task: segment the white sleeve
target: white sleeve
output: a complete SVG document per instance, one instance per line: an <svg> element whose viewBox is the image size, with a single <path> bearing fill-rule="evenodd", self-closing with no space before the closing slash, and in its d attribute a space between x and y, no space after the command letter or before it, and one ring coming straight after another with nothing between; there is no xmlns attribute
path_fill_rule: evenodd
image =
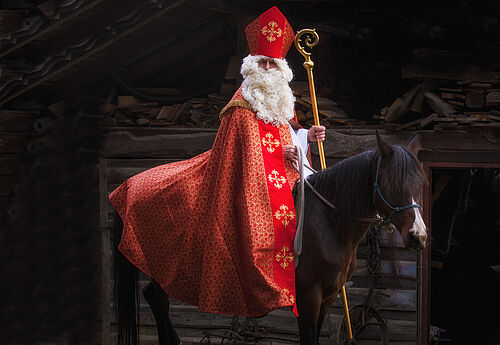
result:
<svg viewBox="0 0 500 345"><path fill-rule="evenodd" d="M310 166L307 157L307 153L309 144L307 138L307 136L308 130L300 128L301 129L295 130L293 129L289 123L289 126L290 132L292 139L294 145L299 145L301 148L303 152L302 153L302 158L305 165ZM305 177L309 176L313 172L308 168L304 169L304 173Z"/></svg>
<svg viewBox="0 0 500 345"><path fill-rule="evenodd" d="M308 130L301 128L300 128L296 131L295 131L301 147L304 153L307 153L309 144L308 141L307 136Z"/></svg>

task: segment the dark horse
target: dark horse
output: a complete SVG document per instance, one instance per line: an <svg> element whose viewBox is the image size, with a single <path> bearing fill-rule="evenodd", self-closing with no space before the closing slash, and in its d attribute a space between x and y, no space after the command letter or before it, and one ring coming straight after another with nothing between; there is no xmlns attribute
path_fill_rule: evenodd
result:
<svg viewBox="0 0 500 345"><path fill-rule="evenodd" d="M356 252L358 245L367 232L370 224L366 219L374 219L378 213L384 219L386 224L393 224L400 232L407 248L417 251L424 248L427 236L426 229L417 204L425 179L418 160L408 148L398 145L390 146L381 139L377 132L377 148L359 154L347 159L324 171L310 176L308 180L323 197L336 206L335 211L306 188L302 254L296 272L296 292L299 317L298 322L301 345L317 344L322 324L329 308L338 295L342 286L354 271L356 264ZM137 300L136 289L137 270L116 250L116 284L117 292L116 296L118 324L118 345L137 344L136 302ZM176 344L180 342L170 321L168 313L169 307L168 296L154 281L144 288L144 294L152 309L157 323L159 340L160 345ZM115 250L118 243L123 225L118 215L115 218Z"/></svg>

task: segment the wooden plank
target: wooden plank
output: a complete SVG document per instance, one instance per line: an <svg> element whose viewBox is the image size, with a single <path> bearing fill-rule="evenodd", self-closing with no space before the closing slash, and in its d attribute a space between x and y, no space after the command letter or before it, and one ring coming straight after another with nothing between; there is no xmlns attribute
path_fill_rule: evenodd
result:
<svg viewBox="0 0 500 345"><path fill-rule="evenodd" d="M421 150L418 155L419 161L432 162L462 162L484 164L489 164L500 163L500 150L492 151L467 151L449 150L445 151L437 150Z"/></svg>
<svg viewBox="0 0 500 345"><path fill-rule="evenodd" d="M15 154L9 155L5 154L0 157L0 175L16 174L19 172L22 162L23 164L23 158L19 155Z"/></svg>
<svg viewBox="0 0 500 345"><path fill-rule="evenodd" d="M20 133L8 133L4 132L0 134L0 153L20 153L24 152L24 149L28 135Z"/></svg>
<svg viewBox="0 0 500 345"><path fill-rule="evenodd" d="M392 341L417 341L417 326L416 322L411 321L397 320L387 320L387 322L389 333L389 338ZM373 327L365 329L361 334L357 334L357 339L380 339L380 329Z"/></svg>
<svg viewBox="0 0 500 345"><path fill-rule="evenodd" d="M114 132L107 135L103 142L103 151L105 157L177 157L192 157L206 151L212 147L215 137L215 133L206 132L195 135L184 135L180 134L164 135L159 135L152 137L138 137L128 132Z"/></svg>
<svg viewBox="0 0 500 345"><path fill-rule="evenodd" d="M500 129L496 129L492 128L488 133L488 135L482 135L475 132L453 131L444 131L440 132L426 131L421 132L422 149L445 150L482 151L498 151L500 147L498 143L495 139L500 137Z"/></svg>
<svg viewBox="0 0 500 345"><path fill-rule="evenodd" d="M152 136L160 134L166 135L171 134L189 134L194 135L200 133L212 133L216 134L218 130L217 128L177 127L114 127L106 128L107 133L125 132L129 132L135 136Z"/></svg>
<svg viewBox="0 0 500 345"><path fill-rule="evenodd" d="M406 277L410 277L416 279L416 261L402 261L402 260L395 263L400 266L401 270L401 275ZM354 272L353 271L353 276L364 276L368 275L367 261L362 259L357 261L357 266ZM389 275L392 274L391 262L386 260L382 260L381 265L381 274Z"/></svg>
<svg viewBox="0 0 500 345"><path fill-rule="evenodd" d="M384 260L388 260L392 259L393 254L398 260L411 261L416 261L416 257L417 257L416 253L405 248L396 247L396 248L385 247L381 247L381 258ZM357 257L360 259L367 259L369 251L369 246L359 246L357 252Z"/></svg>
<svg viewBox="0 0 500 345"><path fill-rule="evenodd" d="M455 108L451 105L443 100L436 94L432 92L426 92L425 91L424 96L428 105L430 106L433 111L440 115L444 116L448 116L456 113L457 112Z"/></svg>
<svg viewBox="0 0 500 345"><path fill-rule="evenodd" d="M382 289L396 289L417 290L417 280L413 277L405 277L401 276L395 277L391 273L385 274L379 276L375 282L374 287ZM353 287L362 287L366 288L369 287L370 280L369 276L352 276L349 280L353 283Z"/></svg>
<svg viewBox="0 0 500 345"><path fill-rule="evenodd" d="M190 334L195 330L230 329L233 317L229 315L212 314L198 311L196 307L184 305L172 307L170 317L175 328L182 334L182 329L188 329ZM290 310L282 309L271 312L263 317L256 319L259 328L265 329L265 334L270 334L291 335L296 337L298 333L298 328L295 316ZM395 320L387 319L390 339L396 341L416 340L416 322L404 320ZM343 315L329 313L325 321L322 330L322 334L334 334ZM155 321L151 312L149 306L141 305L140 310L140 320L141 328L155 326ZM359 339L378 339L380 336L376 329L371 329L359 335Z"/></svg>
<svg viewBox="0 0 500 345"><path fill-rule="evenodd" d="M374 305L376 309L382 310L405 311L416 312L416 290L386 290L374 289ZM365 301L368 294L368 288L356 288L352 287L347 289L347 295L350 306L361 304ZM333 306L342 307L342 302L339 297L334 303Z"/></svg>
<svg viewBox="0 0 500 345"><path fill-rule="evenodd" d="M486 96L486 106L500 106L500 91L490 91L492 92L488 92Z"/></svg>
<svg viewBox="0 0 500 345"><path fill-rule="evenodd" d="M32 126L34 121L38 115L36 112L29 112L10 110L0 110L0 132L28 132L32 130Z"/></svg>
<svg viewBox="0 0 500 345"><path fill-rule="evenodd" d="M376 147L376 138L374 129L370 134L362 134L358 135L344 134L336 130L331 129L327 129L327 139L324 143L325 154L327 158L346 158L356 154ZM410 131L394 132L381 134L384 139L391 144L402 144L407 146L417 131ZM317 145L311 145L313 154L318 154L317 149Z"/></svg>

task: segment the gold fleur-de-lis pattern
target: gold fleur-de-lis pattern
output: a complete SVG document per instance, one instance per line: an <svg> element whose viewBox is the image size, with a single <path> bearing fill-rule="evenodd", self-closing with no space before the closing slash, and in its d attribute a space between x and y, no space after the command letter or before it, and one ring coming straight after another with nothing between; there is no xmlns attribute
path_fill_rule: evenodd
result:
<svg viewBox="0 0 500 345"><path fill-rule="evenodd" d="M287 181L287 180L284 176L280 175L278 171L276 170L272 170L270 174L268 175L268 179L276 188L281 189L283 186Z"/></svg>
<svg viewBox="0 0 500 345"><path fill-rule="evenodd" d="M268 41L272 43L273 42L283 34L282 29L278 27L278 25L275 21L271 21L261 29L261 33L265 36Z"/></svg>
<svg viewBox="0 0 500 345"><path fill-rule="evenodd" d="M273 220L274 235L273 262L273 266L274 280L280 289L280 301L286 305L295 305L296 301L295 296L295 267L294 240L296 224L296 217L291 188L294 177L291 182L287 176L294 176L292 172L288 169L288 164L285 160L281 146L291 144L288 126L275 127L269 124L259 121L259 127L264 165L264 174L267 184L267 190L270 200L270 209Z"/></svg>
<svg viewBox="0 0 500 345"><path fill-rule="evenodd" d="M283 248L275 255L276 260L284 270L288 267L290 263L294 262L295 258L293 254L287 246L283 246Z"/></svg>
<svg viewBox="0 0 500 345"><path fill-rule="evenodd" d="M279 209L275 212L274 217L279 220L281 221L284 226L288 226L289 225L291 220L295 218L295 214L293 211L289 210L288 206L282 204Z"/></svg>
<svg viewBox="0 0 500 345"><path fill-rule="evenodd" d="M295 297L293 293L290 293L290 291L288 289L284 288L282 290L282 297L284 300L283 304L295 304Z"/></svg>
<svg viewBox="0 0 500 345"><path fill-rule="evenodd" d="M274 138L273 134L269 133L267 133L262 139L262 143L264 147L269 151L267 152L273 153L280 145L280 141L275 138Z"/></svg>

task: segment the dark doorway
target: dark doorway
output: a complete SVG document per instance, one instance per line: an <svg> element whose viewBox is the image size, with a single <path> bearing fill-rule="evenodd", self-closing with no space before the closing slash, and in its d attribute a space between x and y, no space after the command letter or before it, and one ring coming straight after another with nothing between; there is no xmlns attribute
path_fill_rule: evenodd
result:
<svg viewBox="0 0 500 345"><path fill-rule="evenodd" d="M500 170L487 168L432 168L431 223L432 234L431 253L430 318L432 344L500 344L499 324L500 290Z"/></svg>

